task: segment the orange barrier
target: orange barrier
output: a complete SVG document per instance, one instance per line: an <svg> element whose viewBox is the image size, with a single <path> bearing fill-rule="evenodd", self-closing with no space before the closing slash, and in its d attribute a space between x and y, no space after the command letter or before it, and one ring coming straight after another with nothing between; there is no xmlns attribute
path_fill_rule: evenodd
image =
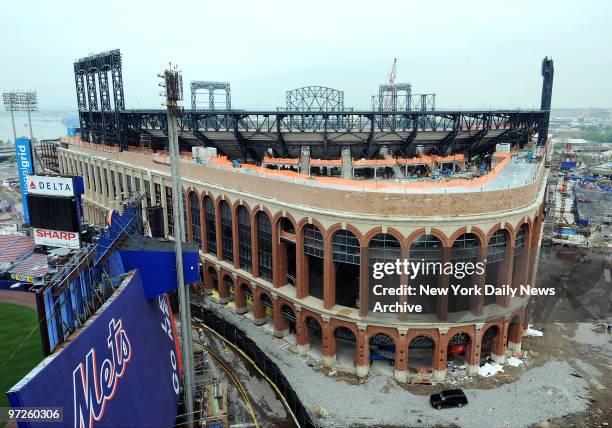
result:
<svg viewBox="0 0 612 428"><path fill-rule="evenodd" d="M244 168L256 173L271 176L282 176L305 180L311 180L325 184L358 188L375 190L382 189L396 189L400 188L409 189L464 187L474 188L480 187L488 183L507 166L511 159L511 153L496 153L497 157L505 158L485 175L474 179L456 179L440 182L434 182L400 183L385 181L364 181L322 176L311 176L288 170L273 170L250 164L241 164L239 168ZM219 166L225 166L231 169L232 165L225 157L219 157L215 164ZM462 155L456 155L457 160L464 160ZM445 160L451 157L444 157Z"/></svg>
<svg viewBox="0 0 612 428"><path fill-rule="evenodd" d="M295 158L274 158L267 156L266 155L263 159L263 163L278 165L286 165L284 164L292 165L296 165L299 163L299 159Z"/></svg>
<svg viewBox="0 0 612 428"><path fill-rule="evenodd" d="M440 163L448 163L465 161L464 154L459 154L448 156L423 156L415 158L407 158L373 159L359 159L351 161L353 166L393 166L397 164L404 165L420 165L431 164L435 162ZM273 158L266 155L261 163L273 165L299 165L299 159L295 158ZM323 159L310 159L310 166L319 167L342 167L342 159L333 159L329 160Z"/></svg>
<svg viewBox="0 0 612 428"><path fill-rule="evenodd" d="M310 162L310 166L319 167L341 167L342 165L342 160L340 159L333 159L329 160L321 159L312 159L311 157Z"/></svg>
<svg viewBox="0 0 612 428"><path fill-rule="evenodd" d="M340 186L373 190L396 189L426 189L460 187L476 188L487 184L507 166L511 159L511 153L496 152L495 157L504 159L500 162L485 175L472 179L452 179L447 181L413 182L401 183L389 181L343 179L338 177L312 176L289 170L275 170L247 163L239 164L238 168L246 169L259 175L271 176L281 176L296 179L313 181L332 186ZM107 147L117 153L118 148L83 142L77 137L66 137L61 140L78 146L100 150L100 147ZM426 159L437 162L450 162L465 161L465 157L461 154L446 157L432 156L424 156L415 160ZM207 161L217 167L233 169L233 163L225 156L218 156ZM358 160L353 162L373 162L376 166L380 161L388 163L388 160ZM153 156L163 160L167 159L167 155L158 153ZM183 152L181 154L192 162L191 153ZM271 159L283 159L281 158L267 158ZM408 158L400 158L408 161ZM330 162L338 162L337 159Z"/></svg>

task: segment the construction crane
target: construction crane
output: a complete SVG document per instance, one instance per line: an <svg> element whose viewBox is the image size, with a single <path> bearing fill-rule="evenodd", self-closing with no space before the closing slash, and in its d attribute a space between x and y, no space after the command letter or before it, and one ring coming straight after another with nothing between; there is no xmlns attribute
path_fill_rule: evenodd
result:
<svg viewBox="0 0 612 428"><path fill-rule="evenodd" d="M396 68L397 58L394 59L393 65L391 71L388 76L387 92L384 98L384 106L383 110L388 111L394 109L393 101L394 99L393 94L393 90L396 77Z"/></svg>

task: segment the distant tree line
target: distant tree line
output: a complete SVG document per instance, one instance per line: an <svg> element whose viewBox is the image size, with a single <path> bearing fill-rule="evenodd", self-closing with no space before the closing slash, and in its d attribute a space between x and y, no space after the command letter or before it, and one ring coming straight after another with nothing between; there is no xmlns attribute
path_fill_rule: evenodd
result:
<svg viewBox="0 0 612 428"><path fill-rule="evenodd" d="M581 126L580 129L583 132L582 137L587 140L608 143L612 143L612 127L608 126L598 127L590 125L591 126Z"/></svg>

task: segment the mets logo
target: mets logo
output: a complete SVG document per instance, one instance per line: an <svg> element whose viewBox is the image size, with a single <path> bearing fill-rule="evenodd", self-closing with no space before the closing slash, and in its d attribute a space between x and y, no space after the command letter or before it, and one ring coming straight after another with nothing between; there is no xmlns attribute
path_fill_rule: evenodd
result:
<svg viewBox="0 0 612 428"><path fill-rule="evenodd" d="M103 419L107 403L114 397L119 381L125 373L126 365L130 362L132 355L131 345L120 318L117 322L113 317L109 323L109 335L107 339L107 346L110 352L111 356L107 358L98 367L96 350L92 347L88 353L84 362L79 363L73 372L74 418L74 428L89 428L93 427L94 420L99 422Z"/></svg>

